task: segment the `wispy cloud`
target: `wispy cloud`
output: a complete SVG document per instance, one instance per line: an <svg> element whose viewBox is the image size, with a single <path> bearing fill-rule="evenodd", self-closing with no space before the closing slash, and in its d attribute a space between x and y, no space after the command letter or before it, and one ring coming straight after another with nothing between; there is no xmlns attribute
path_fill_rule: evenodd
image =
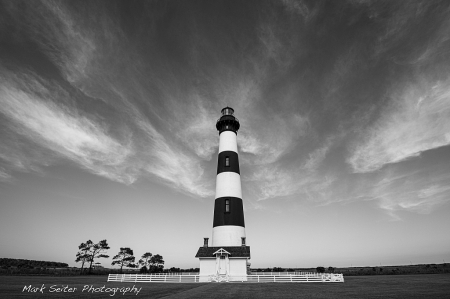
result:
<svg viewBox="0 0 450 299"><path fill-rule="evenodd" d="M448 24L447 7L446 3L429 1L415 1L415 2L396 4L386 6L380 3L374 2L368 4L372 13L372 18L376 20L380 20L384 18L382 14L387 13L389 17L380 22L382 29L374 48L374 55L378 57L382 56L389 52L392 56L389 58L397 63L406 64L423 62L434 55L443 42L442 38L448 36ZM414 45L413 49L408 49L408 51L395 51L400 47L404 47L408 45ZM424 34L429 28L437 29L428 32ZM426 23L426 26L422 25Z"/></svg>
<svg viewBox="0 0 450 299"><path fill-rule="evenodd" d="M248 162L256 165L261 164L266 164L275 162L280 159L283 155L289 153L298 143L301 137L307 134L309 127L308 117L303 117L297 114L289 114L283 118L280 114L275 114L254 121L254 123L247 124L247 127L242 130L239 137L239 143L242 152L251 154L256 156L247 156ZM259 131L254 129L260 127ZM264 156L264 160L259 158Z"/></svg>
<svg viewBox="0 0 450 299"><path fill-rule="evenodd" d="M387 212L391 216L393 220L402 220L397 212L404 211L414 212L422 214L428 214L434 210L439 206L449 201L448 198L450 189L448 186L432 185L419 190L401 188L390 190L386 187L386 191L375 198L378 202L380 208ZM408 184L411 189L415 187Z"/></svg>
<svg viewBox="0 0 450 299"><path fill-rule="evenodd" d="M116 172L108 171L107 167L112 168L122 165L133 150L126 144L122 144L108 135L107 129L101 126L97 121L80 114L76 109L68 107L62 104L56 104L56 98L60 97L61 93L52 92L30 76L22 76L20 85L27 84L30 90L26 91L19 89L17 85L9 80L7 73L3 72L3 82L0 86L0 100L1 106L0 111L16 124L16 132L27 137L35 143L60 155L75 161L84 167L94 172L122 182L132 183L133 179L128 176L122 176Z"/></svg>
<svg viewBox="0 0 450 299"><path fill-rule="evenodd" d="M183 192L196 196L211 196L213 189L210 181L204 178L201 160L210 159L215 146L211 138L200 137L195 129L201 129L213 118L200 106L187 105L184 110L176 109L165 115L158 113L171 106L175 107L185 92L178 88L177 76L170 70L151 75L155 80L151 83L158 88L166 105L158 105L145 99L159 97L149 92L147 77L139 76L148 63L137 56L127 65L119 63L116 59L120 52L124 58L138 53L123 42L122 32L107 14L83 23L78 22L76 16L79 12L70 9L65 3L41 2L35 8L35 12L26 7L23 13L29 16L21 28L41 47L42 52L55 64L71 85L82 92L83 101L102 100L104 109L88 113L75 108L74 102L81 99L69 99L68 92L55 81L51 83L36 74L19 75L3 70L2 75L5 80L1 90L3 103L2 113L19 128L9 127L37 145L35 151L42 147L61 157L69 159L92 172L110 179L130 184L140 177L146 177L150 174L154 175L164 183ZM23 171L43 165L37 159L27 164L27 155L19 155L12 150L10 144L3 159L11 160L12 155ZM161 124L177 133L163 136L160 130L155 128L155 122ZM13 15L18 13L18 8L10 4L7 9ZM177 134L182 144L171 138ZM148 110L156 117L151 122ZM181 118L186 119L184 123L178 122ZM121 117L114 120L114 115ZM171 123L178 123L172 128Z"/></svg>
<svg viewBox="0 0 450 299"><path fill-rule="evenodd" d="M5 171L4 169L0 168L0 181L5 182L9 182L12 178L12 176L6 172Z"/></svg>
<svg viewBox="0 0 450 299"><path fill-rule="evenodd" d="M10 128L14 128L15 132L28 139L35 147L49 150L57 156L70 159L89 171L116 181L128 184L132 183L139 177L147 173L151 173L162 179L166 183L188 193L205 197L212 195L212 187L209 181L203 182L203 170L195 157L186 153L184 148L169 142L158 132L138 110L132 109L134 124L140 130L132 132L130 128L125 127L121 129L114 127L115 131L124 131L117 138L113 137L112 131L95 116L87 117L86 113L64 104L68 99L58 99L63 93L60 89L58 92L42 85L39 81L30 74L21 76L13 75L3 70L2 74L3 82L0 88L1 113L14 123ZM37 166L48 164L48 160L39 162L37 158L30 162L25 153L19 154L7 148L2 155L3 160L13 162L16 169L27 171L31 170ZM140 136L138 144L125 136ZM20 78L20 82L14 82L11 78Z"/></svg>
<svg viewBox="0 0 450 299"><path fill-rule="evenodd" d="M27 138L11 131L15 133L2 136L2 144L0 144L0 162L4 167L5 171L12 176L15 171L27 172L31 172L39 174L43 174L41 167L50 165L55 159L54 155L45 150L37 144L30 144L30 142ZM5 126L9 128L9 125Z"/></svg>
<svg viewBox="0 0 450 299"><path fill-rule="evenodd" d="M307 19L310 13L310 10L306 4L305 1L301 0L282 0L283 5L285 6L288 11L301 15L303 18Z"/></svg>
<svg viewBox="0 0 450 299"><path fill-rule="evenodd" d="M319 174L316 169L308 170L301 166L302 161L298 161L289 165L283 165L280 163L275 163L263 165L252 166L253 170L251 174L243 177L246 187L251 189L252 199L257 201L294 195L298 195L301 199L319 203L332 202L338 201L337 197L330 197L333 189L332 185L336 180L333 175Z"/></svg>
<svg viewBox="0 0 450 299"><path fill-rule="evenodd" d="M367 174L355 181L351 190L349 200L357 200L374 201L378 207L389 215L391 220L397 221L402 219L400 212L411 212L423 214L430 213L440 206L450 201L450 188L448 184L450 177L448 174L448 166L444 165L438 165L434 163L429 163L420 169L415 169L409 170L404 166L395 164L381 170L377 173Z"/></svg>
<svg viewBox="0 0 450 299"><path fill-rule="evenodd" d="M91 30L87 31L83 30L87 26L81 26L77 23L77 19L64 2L56 1L37 1L30 5L25 2L18 1L14 3L6 3L5 7L9 13L13 16L21 15L21 22L17 24L18 34L25 36L32 40L41 48L43 53L56 64L59 65L61 70L69 82L75 81L85 75L85 71L89 66L95 51L94 37Z"/></svg>
<svg viewBox="0 0 450 299"><path fill-rule="evenodd" d="M355 143L347 160L355 172L368 172L378 170L386 164L399 162L409 158L418 156L422 152L450 144L450 89L448 88L450 80L434 82L420 82L406 86L396 95L392 95L392 104L385 108L383 114L375 124L363 133L362 140Z"/></svg>
<svg viewBox="0 0 450 299"><path fill-rule="evenodd" d="M300 185L304 185L304 181L296 180L290 171L286 171L286 169L281 169L273 164L271 168L265 165L261 165L251 175L243 178L245 184L253 189L254 197L256 201L264 200L269 198L280 197L291 195L298 191Z"/></svg>
<svg viewBox="0 0 450 299"><path fill-rule="evenodd" d="M305 162L303 168L310 171L316 170L318 168L325 158L331 147L333 143L333 137L328 137L330 138L327 138L324 145L314 150L310 153L309 153L308 157Z"/></svg>

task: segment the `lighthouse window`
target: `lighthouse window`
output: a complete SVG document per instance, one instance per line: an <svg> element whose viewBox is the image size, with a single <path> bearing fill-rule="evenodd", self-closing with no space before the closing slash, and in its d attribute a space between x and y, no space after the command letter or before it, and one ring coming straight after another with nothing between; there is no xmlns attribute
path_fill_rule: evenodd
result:
<svg viewBox="0 0 450 299"><path fill-rule="evenodd" d="M225 166L228 167L230 166L229 162L229 158L227 155L225 158Z"/></svg>
<svg viewBox="0 0 450 299"><path fill-rule="evenodd" d="M225 202L225 212L228 213L230 212L230 208L229 205L230 207L229 199L226 199Z"/></svg>

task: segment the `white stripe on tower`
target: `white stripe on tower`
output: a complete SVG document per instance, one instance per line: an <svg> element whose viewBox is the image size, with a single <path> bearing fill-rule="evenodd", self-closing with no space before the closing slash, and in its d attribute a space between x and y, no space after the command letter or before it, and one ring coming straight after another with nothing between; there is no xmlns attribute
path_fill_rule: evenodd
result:
<svg viewBox="0 0 450 299"><path fill-rule="evenodd" d="M233 172L223 172L218 174L216 178L216 194L215 198L228 197L233 197L242 198L242 196L240 174Z"/></svg>
<svg viewBox="0 0 450 299"><path fill-rule="evenodd" d="M213 228L212 243L212 247L229 246L241 246L241 238L245 236L245 227L229 225L219 226Z"/></svg>
<svg viewBox="0 0 450 299"><path fill-rule="evenodd" d="M231 131L224 131L220 133L219 148L219 154L224 151L233 151L237 153L238 153L237 146L237 135L235 132Z"/></svg>
<svg viewBox="0 0 450 299"><path fill-rule="evenodd" d="M237 143L237 132L240 126L239 122L234 116L234 109L227 107L222 110L222 115L216 125L220 135L218 159L218 168L216 180L216 190L212 240L212 246L216 247L225 246L242 246L242 238L245 238L245 229L242 199L241 183L238 158Z"/></svg>

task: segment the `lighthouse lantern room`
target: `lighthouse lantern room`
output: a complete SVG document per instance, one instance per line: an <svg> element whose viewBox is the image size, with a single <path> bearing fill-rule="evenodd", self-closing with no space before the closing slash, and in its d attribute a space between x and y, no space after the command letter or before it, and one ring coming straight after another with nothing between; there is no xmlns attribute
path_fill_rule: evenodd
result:
<svg viewBox="0 0 450 299"><path fill-rule="evenodd" d="M217 170L212 239L211 246L208 245L209 238L204 238L204 245L200 247L196 255L200 262L200 280L207 281L231 281L235 280L242 281L246 281L249 264L250 254L250 247L246 245L246 239L240 173L237 146L237 132L240 127L239 121L234 115L234 110L230 107L226 107L221 110L222 115L216 123L216 127L219 132L219 148Z"/></svg>

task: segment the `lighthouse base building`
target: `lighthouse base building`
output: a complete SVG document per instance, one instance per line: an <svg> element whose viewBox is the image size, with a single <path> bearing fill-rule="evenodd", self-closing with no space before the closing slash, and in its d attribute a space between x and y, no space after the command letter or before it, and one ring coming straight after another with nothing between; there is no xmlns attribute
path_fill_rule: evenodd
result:
<svg viewBox="0 0 450 299"><path fill-rule="evenodd" d="M250 248L249 246L233 246L211 247L205 246L199 248L196 256L200 261L200 281L206 282L209 281L247 281L247 275L249 270Z"/></svg>
<svg viewBox="0 0 450 299"><path fill-rule="evenodd" d="M222 109L222 115L216 124L216 128L219 132L219 147L216 182L216 193L214 207L214 213L212 239L212 246L210 247L208 243L209 238L205 238L203 247L200 247L196 255L200 262L200 281L247 281L247 275L250 264L250 247L246 245L245 227L239 164L237 146L237 132L240 126L238 119L234 115L234 109L227 107Z"/></svg>

